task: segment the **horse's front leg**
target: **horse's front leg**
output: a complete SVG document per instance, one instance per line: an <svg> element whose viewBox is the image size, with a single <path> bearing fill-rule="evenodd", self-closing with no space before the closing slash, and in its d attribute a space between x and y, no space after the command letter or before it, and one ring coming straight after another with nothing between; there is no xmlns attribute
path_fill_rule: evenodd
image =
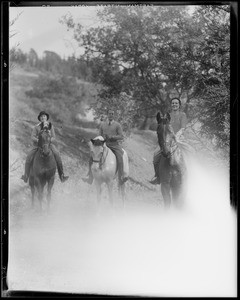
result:
<svg viewBox="0 0 240 300"><path fill-rule="evenodd" d="M102 188L101 187L101 183L97 182L96 181L96 186L97 200L98 210L100 208L101 196Z"/></svg>
<svg viewBox="0 0 240 300"><path fill-rule="evenodd" d="M33 210L35 203L35 189L34 185L29 186L31 187L31 206Z"/></svg>
<svg viewBox="0 0 240 300"><path fill-rule="evenodd" d="M29 185L31 189L31 205L32 209L34 208L35 200L35 190L34 181L32 177L31 176L30 174L29 181Z"/></svg>
<svg viewBox="0 0 240 300"><path fill-rule="evenodd" d="M170 183L166 182L162 182L161 186L161 190L164 201L165 207L168 208L170 207L171 203L171 196L170 187Z"/></svg>
<svg viewBox="0 0 240 300"><path fill-rule="evenodd" d="M48 210L50 209L51 197L51 192L54 182L54 177L53 177L48 181L47 192L47 202Z"/></svg>
<svg viewBox="0 0 240 300"><path fill-rule="evenodd" d="M43 195L43 184L39 181L41 180L36 180L35 185L37 187L38 195L39 205L40 211L42 211L42 207Z"/></svg>
<svg viewBox="0 0 240 300"><path fill-rule="evenodd" d="M181 171L176 172L172 174L174 175L171 183L171 187L172 193L173 203L174 203L176 207L180 208L183 206L184 198L184 192L183 179L183 175L179 172Z"/></svg>
<svg viewBox="0 0 240 300"><path fill-rule="evenodd" d="M113 181L108 181L110 182L107 182L108 193L109 199L110 204L113 206Z"/></svg>
<svg viewBox="0 0 240 300"><path fill-rule="evenodd" d="M122 182L118 181L118 192L120 199L121 197L122 208L126 207L125 206L125 183L120 183Z"/></svg>

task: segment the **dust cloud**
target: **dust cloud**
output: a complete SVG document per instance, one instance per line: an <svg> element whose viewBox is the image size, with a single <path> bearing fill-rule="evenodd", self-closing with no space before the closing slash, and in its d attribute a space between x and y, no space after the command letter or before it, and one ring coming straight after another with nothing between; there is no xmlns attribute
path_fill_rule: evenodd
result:
<svg viewBox="0 0 240 300"><path fill-rule="evenodd" d="M54 196L50 212L45 211L41 214L36 211L27 210L18 225L11 229L10 234L8 279L9 289L13 290L63 292L83 294L157 296L192 296L203 297L207 296L234 297L237 293L237 271L236 216L229 204L229 185L228 172L222 173L217 170L208 170L195 160L190 161L188 192L185 207L180 210L174 207L168 210L164 210L160 200L152 203L152 197L160 194L160 190L138 194L133 191L129 192L124 211L121 207L119 199L115 198L115 206L111 208L105 195L98 211L94 188L88 188L77 182L70 187L67 193L59 191Z"/></svg>

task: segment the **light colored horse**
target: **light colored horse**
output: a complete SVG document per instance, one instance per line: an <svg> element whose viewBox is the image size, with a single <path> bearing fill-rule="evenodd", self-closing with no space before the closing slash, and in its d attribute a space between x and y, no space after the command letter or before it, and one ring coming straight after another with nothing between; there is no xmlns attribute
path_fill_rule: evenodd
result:
<svg viewBox="0 0 240 300"><path fill-rule="evenodd" d="M115 155L110 148L107 147L104 139L102 136L98 136L91 140L90 144L89 144L93 160L92 168L91 167L95 185L96 185L97 195L98 204L100 204L101 199L102 185L104 183L107 185L109 198L110 203L113 205L113 189L114 179L118 178L117 173L117 160ZM121 197L123 208L124 206L125 198L126 194L125 187L125 183L120 183L118 179L118 191ZM124 177L129 177L129 168L128 157L126 152L123 148L124 154L123 153L124 171Z"/></svg>

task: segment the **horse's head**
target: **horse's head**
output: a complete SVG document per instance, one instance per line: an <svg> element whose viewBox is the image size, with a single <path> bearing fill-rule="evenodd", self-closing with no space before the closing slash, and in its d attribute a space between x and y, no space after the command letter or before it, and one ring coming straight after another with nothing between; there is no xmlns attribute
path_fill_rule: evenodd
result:
<svg viewBox="0 0 240 300"><path fill-rule="evenodd" d="M174 141L174 134L170 125L171 117L169 113L164 114L166 115L160 116L162 115L158 112L156 117L158 125L157 130L158 141L159 145L163 152L163 154L165 157L169 156L169 155L171 152L172 145Z"/></svg>
<svg viewBox="0 0 240 300"><path fill-rule="evenodd" d="M103 156L104 149L106 146L105 141L103 137L100 136L93 139L91 139L91 146L90 144L92 159L93 157L93 163L100 163Z"/></svg>
<svg viewBox="0 0 240 300"><path fill-rule="evenodd" d="M50 130L46 127L45 127L40 131L39 135L38 146L39 147L41 151L44 156L48 156L50 153L50 147L51 139Z"/></svg>

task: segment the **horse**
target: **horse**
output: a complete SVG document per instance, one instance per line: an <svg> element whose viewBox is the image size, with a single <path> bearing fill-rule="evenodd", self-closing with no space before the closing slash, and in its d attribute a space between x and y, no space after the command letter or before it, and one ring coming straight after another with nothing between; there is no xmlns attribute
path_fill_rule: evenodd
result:
<svg viewBox="0 0 240 300"><path fill-rule="evenodd" d="M105 183L108 189L108 194L111 205L113 205L113 188L114 180L118 177L118 191L122 201L122 205L124 208L125 202L126 193L125 186L125 182L120 182L119 176L117 176L117 160L115 155L110 148L106 146L106 141L102 136L98 136L92 140L91 138L90 146L92 158L92 167L91 167L95 185L96 187L98 204L100 204L101 200L102 184ZM123 153L124 170L125 176L128 177L129 173L128 157L126 152L123 148L124 154Z"/></svg>
<svg viewBox="0 0 240 300"><path fill-rule="evenodd" d="M173 203L178 207L182 207L186 193L186 180L187 176L186 171L186 164L181 150L177 143L175 135L172 128L170 124L171 117L169 113L167 113L162 117L158 112L156 118L158 123L157 130L157 134L159 146L162 151L161 160L159 166L160 170L159 171L160 176L161 192L164 200L164 204L167 209Z"/></svg>
<svg viewBox="0 0 240 300"><path fill-rule="evenodd" d="M31 188L32 200L32 207L34 207L35 201L35 191L39 192L38 193L38 198L41 210L42 210L43 194L45 185L47 184L47 200L48 208L49 210L51 199L51 192L54 182L56 170L56 162L52 151L50 147L51 139L50 133L49 129L45 127L41 131L39 135L38 145L38 149L34 157L31 169L30 168L29 184Z"/></svg>

